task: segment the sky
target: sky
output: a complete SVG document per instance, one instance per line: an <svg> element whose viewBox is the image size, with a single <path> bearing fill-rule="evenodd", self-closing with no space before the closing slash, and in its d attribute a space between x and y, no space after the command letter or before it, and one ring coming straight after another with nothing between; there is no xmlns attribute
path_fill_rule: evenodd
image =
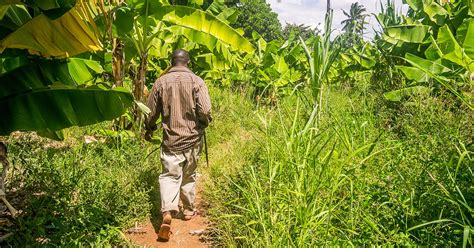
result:
<svg viewBox="0 0 474 248"><path fill-rule="evenodd" d="M267 0L274 12L278 13L278 17L283 27L288 23L304 24L313 27L319 26L321 30L323 29L326 7L326 0ZM342 10L346 10L347 13L352 3L357 1L355 0L331 0L331 7L334 11L333 25L336 30L340 31L342 28L341 21L345 19L345 17ZM366 8L368 13L376 13L380 12L380 0L358 0L359 4L361 4ZM377 22L373 16L372 16L367 20L369 23L366 27L367 32L366 36L369 37L374 34L373 27L377 27ZM396 6L398 8L402 8L402 11L406 11L406 6L402 7L402 0L395 0Z"/></svg>

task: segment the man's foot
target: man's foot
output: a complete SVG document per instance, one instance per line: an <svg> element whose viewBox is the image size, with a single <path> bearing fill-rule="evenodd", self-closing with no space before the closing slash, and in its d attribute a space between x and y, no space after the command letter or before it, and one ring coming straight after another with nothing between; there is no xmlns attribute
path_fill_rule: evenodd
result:
<svg viewBox="0 0 474 248"><path fill-rule="evenodd" d="M184 215L183 218L185 221L188 221L196 217L197 215L197 211L194 211L193 213L189 215L183 214Z"/></svg>
<svg viewBox="0 0 474 248"><path fill-rule="evenodd" d="M170 239L171 231L171 223L172 217L170 212L164 212L163 215L163 219L158 235L158 240L161 241L165 242L169 240Z"/></svg>

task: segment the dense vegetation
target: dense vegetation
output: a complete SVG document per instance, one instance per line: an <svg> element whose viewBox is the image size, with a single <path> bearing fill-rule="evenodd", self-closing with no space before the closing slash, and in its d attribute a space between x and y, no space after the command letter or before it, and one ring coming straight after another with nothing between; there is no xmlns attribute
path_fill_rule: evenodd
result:
<svg viewBox="0 0 474 248"><path fill-rule="evenodd" d="M405 0L410 11L401 14L391 0L381 3L382 12L376 15L380 28L371 40L362 39L368 14L359 3L346 10L343 34L333 35L332 10L327 12L324 30L313 30L303 25L290 24L283 30L265 1L245 1L230 4L223 1L52 1L0 1L0 134L8 145L10 161L13 165L7 177L7 199L23 212L15 218L3 215L0 234L14 233L4 242L11 247L45 244L56 246L130 245L122 231L147 217L156 218L159 207L157 177L160 172L157 144L144 142L141 137L143 117L149 111L142 103L150 86L169 66L169 55L177 46L189 50L192 56L192 67L210 86L215 121L209 129L210 167L200 167L212 226L208 241L221 246L290 246L294 247L387 245L406 246L472 246L474 192L473 187L474 1ZM252 14L256 6L267 11L260 16ZM39 26L51 28L39 33ZM65 27L76 30L72 34Z"/></svg>

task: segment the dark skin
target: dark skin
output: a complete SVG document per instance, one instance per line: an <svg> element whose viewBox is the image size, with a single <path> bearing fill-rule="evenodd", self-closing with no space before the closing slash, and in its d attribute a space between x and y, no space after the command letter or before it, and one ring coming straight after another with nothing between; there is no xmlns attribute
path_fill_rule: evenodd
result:
<svg viewBox="0 0 474 248"><path fill-rule="evenodd" d="M172 66L174 67L179 66L188 67L190 61L188 52L184 51L186 50L179 49L175 51L174 51L172 55ZM152 139L153 134L153 130L146 130L144 137L146 141L151 141Z"/></svg>

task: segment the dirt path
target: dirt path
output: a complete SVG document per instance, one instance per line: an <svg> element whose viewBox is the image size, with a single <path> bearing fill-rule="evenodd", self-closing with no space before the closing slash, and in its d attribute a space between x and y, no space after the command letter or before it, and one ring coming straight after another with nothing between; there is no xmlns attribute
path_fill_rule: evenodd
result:
<svg viewBox="0 0 474 248"><path fill-rule="evenodd" d="M138 224L138 228L131 228L126 235L132 243L141 247L154 247L173 248L177 247L196 248L211 247L204 243L203 240L208 227L208 222L206 216L206 210L203 206L201 196L201 180L198 180L197 186L198 186L196 203L199 215L195 218L189 221L184 221L178 218L173 218L171 226L173 234L168 242L161 242L157 241L157 234L161 223L161 219L150 218L149 220L144 223Z"/></svg>

